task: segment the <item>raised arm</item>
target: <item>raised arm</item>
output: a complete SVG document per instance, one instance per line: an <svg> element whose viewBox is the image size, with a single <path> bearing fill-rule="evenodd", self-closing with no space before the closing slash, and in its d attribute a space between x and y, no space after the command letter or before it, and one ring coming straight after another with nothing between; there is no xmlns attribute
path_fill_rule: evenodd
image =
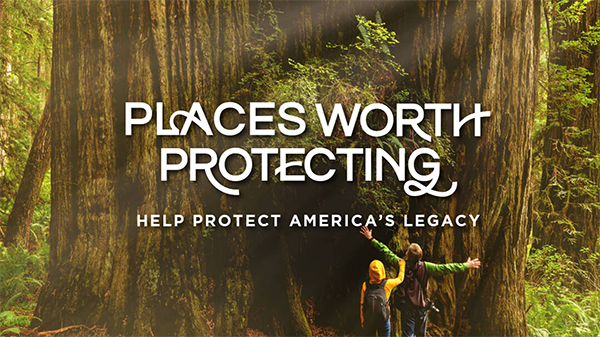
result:
<svg viewBox="0 0 600 337"><path fill-rule="evenodd" d="M383 254L383 258L384 262L390 265L394 266L398 265L399 261L403 260L393 252L384 244L376 240L372 235L372 231L366 226L362 226L360 232L366 239L370 240L372 244L379 252Z"/></svg>
<svg viewBox="0 0 600 337"><path fill-rule="evenodd" d="M398 264L398 273L397 277L392 279L388 279L387 284L386 282L386 287L390 286L390 290L402 283L404 279L405 273L405 262L403 259L399 259Z"/></svg>
<svg viewBox="0 0 600 337"><path fill-rule="evenodd" d="M468 262L460 263L436 264L428 262L424 262L427 273L432 276L440 276L458 272L462 272L468 269L477 269L481 264L478 258L473 260L472 261L470 257L467 261Z"/></svg>

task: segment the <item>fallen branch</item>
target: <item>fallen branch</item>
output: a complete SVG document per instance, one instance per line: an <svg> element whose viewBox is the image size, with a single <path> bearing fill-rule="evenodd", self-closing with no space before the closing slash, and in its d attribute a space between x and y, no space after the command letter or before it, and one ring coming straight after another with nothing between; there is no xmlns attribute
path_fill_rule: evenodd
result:
<svg viewBox="0 0 600 337"><path fill-rule="evenodd" d="M76 325L72 326L65 327L56 330L52 330L40 332L37 334L44 336L49 335L53 335L71 330L81 329L83 328L89 331L95 330L98 327L91 327L91 328L84 325Z"/></svg>

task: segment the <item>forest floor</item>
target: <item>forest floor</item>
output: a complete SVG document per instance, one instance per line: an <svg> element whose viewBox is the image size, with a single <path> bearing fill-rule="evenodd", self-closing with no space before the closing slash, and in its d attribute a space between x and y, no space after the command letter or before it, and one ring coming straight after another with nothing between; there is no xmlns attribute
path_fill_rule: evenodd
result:
<svg viewBox="0 0 600 337"><path fill-rule="evenodd" d="M109 336L105 328L99 327L87 327L83 325L78 325L74 326L70 326L55 330L39 332L37 329L19 328L15 331L15 327L0 326L0 336L15 336L38 337L59 337L64 336L79 337L77 336L104 337Z"/></svg>
<svg viewBox="0 0 600 337"><path fill-rule="evenodd" d="M585 336L600 337L600 254L596 253L590 254L589 258L579 261L574 261L551 246L547 246L542 249L532 249L528 255L527 276L525 282L527 301L527 319L530 336ZM40 332L29 328L37 302L37 296L47 274L48 245L47 240L47 226L34 226L35 237L39 240L36 245L27 249L21 246L5 247L0 241L0 311L0 336L108 336L106 329L98 326L88 327L81 325L69 326L56 330ZM311 301L305 301L304 306L313 336L336 336L344 333L327 326L317 326L315 318L317 314ZM251 327L247 332L248 336L255 337L268 336L264 332Z"/></svg>

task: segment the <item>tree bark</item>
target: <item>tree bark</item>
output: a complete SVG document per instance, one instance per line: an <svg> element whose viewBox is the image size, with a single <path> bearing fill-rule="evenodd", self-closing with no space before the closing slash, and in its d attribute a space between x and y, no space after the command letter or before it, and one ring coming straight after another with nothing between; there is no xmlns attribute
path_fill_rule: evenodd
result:
<svg viewBox="0 0 600 337"><path fill-rule="evenodd" d="M468 257L479 257L483 264L480 270L432 280L430 287L435 302L441 306L441 315L432 315L431 320L445 334L474 335L526 335L524 274L528 236L531 225L531 139L537 95L537 72L539 49L540 1L464 1L422 1L405 3L394 11L392 27L398 34L399 48L395 50L398 62L406 67L409 77L405 84L414 90L418 99L428 102L460 102L464 115L472 112L474 103L482 103L482 109L491 111L491 117L483 121L481 138L474 138L470 122L459 138L452 139L457 163L449 178L459 183L458 191L448 198L411 198L410 213L441 214L481 214L476 228L441 228L409 231L401 228L395 245L404 252L409 242L419 242L424 250L424 259L440 263L466 261ZM445 117L444 124L452 125L451 117ZM390 22L391 15L388 11L384 21ZM398 49L411 44L411 49ZM405 240L407 231L410 239Z"/></svg>
<svg viewBox="0 0 600 337"><path fill-rule="evenodd" d="M41 119L30 150L21 182L10 214L8 220L6 233L4 241L6 245L18 243L22 243L28 246L33 213L38 202L41 188L45 175L48 170L50 163L50 104L46 103Z"/></svg>
<svg viewBox="0 0 600 337"><path fill-rule="evenodd" d="M217 319L215 329L216 335L223 336L243 336L247 335L246 330L248 326L248 314L252 300L253 293L252 284L252 278L250 274L248 258L246 254L247 248L247 240L244 228L231 228L226 230L225 236L227 241L226 250L224 253L227 257L223 271L219 276L221 298L216 302L221 303L217 309L216 315Z"/></svg>
<svg viewBox="0 0 600 337"><path fill-rule="evenodd" d="M287 297L288 305L290 312L293 335L298 336L312 336L312 334L302 305L302 301L298 283L294 274L287 242L284 235L279 235L279 242L283 261L284 275L284 279Z"/></svg>
<svg viewBox="0 0 600 337"><path fill-rule="evenodd" d="M205 238L201 230L186 223L176 228L136 228L137 215L164 214L170 219L179 213L190 219L192 214L204 214L200 185L190 183L186 172L173 173L165 184L158 180L160 147L177 147L187 150L192 147L210 147L207 137L193 130L187 137L157 137L155 120L143 127L134 128L132 136L124 136L124 102L146 102L154 108L156 102L164 102L165 126L174 111L189 108L194 101L200 101L207 112L213 110L222 97L228 97L235 88L242 73L241 52L231 53L231 45L242 46L244 35L231 35L232 30L245 30L248 23L248 2L104 1L56 1L54 8L54 25L52 95L52 217L50 229L50 262L48 279L41 292L35 314L41 318L41 329L52 329L73 324L106 325L111 334L138 335L205 335L209 333L208 291L204 252Z"/></svg>

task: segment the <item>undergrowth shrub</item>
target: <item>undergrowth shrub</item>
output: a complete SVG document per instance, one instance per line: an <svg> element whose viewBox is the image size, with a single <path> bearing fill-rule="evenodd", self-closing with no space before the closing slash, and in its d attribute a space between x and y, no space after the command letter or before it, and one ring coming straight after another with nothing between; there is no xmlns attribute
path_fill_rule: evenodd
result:
<svg viewBox="0 0 600 337"><path fill-rule="evenodd" d="M531 251L527 265L526 293L527 305L527 320L530 336L600 336L600 299L597 264L600 254L591 252L585 248L581 251L588 257L580 261L574 261L567 255L558 251L548 244L541 249ZM596 269L590 268L590 264L595 264Z"/></svg>
<svg viewBox="0 0 600 337"><path fill-rule="evenodd" d="M32 318L31 314L35 308L38 294L47 274L47 265L49 249L47 242L47 226L40 224L32 224L33 236L38 243L28 251L22 244L6 247L0 241L0 326L17 327L23 327L28 326Z"/></svg>

